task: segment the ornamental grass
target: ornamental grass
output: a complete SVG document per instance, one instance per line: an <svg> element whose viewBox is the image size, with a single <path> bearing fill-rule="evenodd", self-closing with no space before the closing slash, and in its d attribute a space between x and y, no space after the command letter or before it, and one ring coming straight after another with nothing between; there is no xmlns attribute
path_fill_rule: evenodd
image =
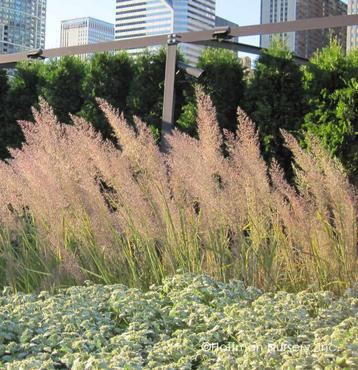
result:
<svg viewBox="0 0 358 370"><path fill-rule="evenodd" d="M177 130L168 138L168 150L162 154L147 125L136 117L132 126L123 115L103 100L97 100L113 130L116 140L106 141L82 118L72 117L72 126L60 123L47 103L40 98L39 110L33 110L35 122L20 122L26 141L20 150L11 150L12 159L0 163L0 285L27 292L76 285L88 280L102 284L124 284L145 289L180 271L207 275L224 282L236 279L265 291L330 290L341 292L357 281L357 192L349 183L340 163L329 155L315 137L308 137L308 147L304 150L290 133L282 132L286 145L292 151L294 162L294 183L289 183L278 163L274 161L268 166L261 155L258 133L251 119L238 108L238 132L221 132L211 99L199 90L197 94L198 114L198 138L191 137Z"/></svg>

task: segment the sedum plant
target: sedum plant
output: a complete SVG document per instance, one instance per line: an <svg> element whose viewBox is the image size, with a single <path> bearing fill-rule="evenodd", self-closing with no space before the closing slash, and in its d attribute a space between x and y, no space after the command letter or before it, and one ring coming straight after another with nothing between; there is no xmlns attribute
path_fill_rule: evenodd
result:
<svg viewBox="0 0 358 370"><path fill-rule="evenodd" d="M351 369L358 367L357 289L349 289L339 299L329 292L289 294L284 292L266 293L252 287L245 288L242 282L234 281L223 283L202 275L178 274L145 292L120 285L107 286L87 284L83 287L62 288L55 296L45 292L36 295L12 294L6 289L0 296L0 367L11 370L24 369L187 369Z"/></svg>

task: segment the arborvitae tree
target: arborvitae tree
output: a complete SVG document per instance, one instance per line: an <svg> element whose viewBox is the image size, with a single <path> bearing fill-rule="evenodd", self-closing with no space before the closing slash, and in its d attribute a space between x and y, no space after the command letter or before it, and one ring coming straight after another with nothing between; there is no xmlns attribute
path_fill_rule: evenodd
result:
<svg viewBox="0 0 358 370"><path fill-rule="evenodd" d="M134 78L130 89L130 93L128 99L128 107L130 115L137 115L148 124L154 127L158 133L160 129L164 88L165 67L166 57L165 50L161 49L159 52L153 53L147 51L136 58L134 70Z"/></svg>
<svg viewBox="0 0 358 370"><path fill-rule="evenodd" d="M7 122L7 104L6 100L9 87L8 82L7 75L5 70L0 70L0 159L6 158L7 154L6 146L8 145L7 141L8 133L9 128Z"/></svg>
<svg viewBox="0 0 358 370"><path fill-rule="evenodd" d="M290 153L284 147L280 129L284 129L289 132L293 133L297 133L302 125L306 108L304 102L304 90L302 84L302 73L299 66L295 62L293 54L279 42L275 41L268 50L263 51L258 60L256 66L252 79L249 83L245 108L258 127L262 142L265 159L269 161L275 157L285 169L286 173L290 174L291 164Z"/></svg>
<svg viewBox="0 0 358 370"><path fill-rule="evenodd" d="M127 108L126 104L133 76L133 59L125 52L119 52L115 54L106 53L96 54L88 63L86 71L86 76L84 82L84 89L86 97L86 102L80 114L95 126L94 127L102 133L104 137L109 137L112 132L109 125L105 119L94 98L102 98L121 111L126 112Z"/></svg>
<svg viewBox="0 0 358 370"><path fill-rule="evenodd" d="M163 104L164 84L165 73L166 55L165 49L161 49L156 52L147 51L135 58L134 75L133 82L131 85L130 92L127 103L129 115L134 115L138 116L145 122L150 125L154 133L159 136L161 124ZM178 75L176 80L175 93L175 121L179 116L185 101L184 92L189 86L183 75ZM177 56L178 61L183 60L182 56L179 52Z"/></svg>
<svg viewBox="0 0 358 370"><path fill-rule="evenodd" d="M331 153L339 158L345 166L353 181L358 182L358 140L357 136L358 128L358 50L354 50L346 56L340 45L334 41L330 46L317 53L304 68L304 83L309 111L305 117L303 129L316 135Z"/></svg>
<svg viewBox="0 0 358 370"><path fill-rule="evenodd" d="M32 62L23 62L18 64L11 77L9 78L7 94L5 101L2 105L5 109L4 113L2 117L3 134L1 134L0 154L2 158L8 158L9 154L5 147L10 147L19 148L24 138L21 130L17 122L19 120L32 120L32 116L31 107L37 105L38 97L43 82L41 74L41 70L43 67L43 63L34 61Z"/></svg>
<svg viewBox="0 0 358 370"><path fill-rule="evenodd" d="M198 68L204 69L204 74L197 83L205 92L211 96L216 108L218 120L221 127L232 131L236 131L237 123L237 107L242 104L246 85L244 79L244 69L240 60L234 52L223 49L208 48L201 55L198 62ZM193 87L185 89L186 97L186 104L183 106L182 111L177 123L180 129L191 135L196 135L196 101Z"/></svg>
<svg viewBox="0 0 358 370"><path fill-rule="evenodd" d="M198 67L205 71L200 83L203 87L205 92L210 95L216 108L220 125L235 132L237 124L237 107L242 104L242 100L245 92L244 71L242 64L236 53L229 50L223 49L208 48L201 55L198 62Z"/></svg>
<svg viewBox="0 0 358 370"><path fill-rule="evenodd" d="M39 95L44 84L42 69L44 68L44 63L35 61L33 62L24 62L17 64L14 74L10 79L10 87L8 99L8 112L13 120L32 120L32 113L31 108L37 104Z"/></svg>
<svg viewBox="0 0 358 370"><path fill-rule="evenodd" d="M70 122L69 113L76 114L82 109L85 99L83 86L85 75L85 63L78 57L72 56L74 57L64 57L58 60L54 60L47 64L45 64L42 70L42 74L44 81L44 85L41 90L41 94L53 108L60 121L66 123Z"/></svg>
<svg viewBox="0 0 358 370"><path fill-rule="evenodd" d="M7 75L6 70L2 69L0 69L0 114L0 118L2 121L5 114L7 108L5 104L6 100L6 98L9 88L8 79Z"/></svg>

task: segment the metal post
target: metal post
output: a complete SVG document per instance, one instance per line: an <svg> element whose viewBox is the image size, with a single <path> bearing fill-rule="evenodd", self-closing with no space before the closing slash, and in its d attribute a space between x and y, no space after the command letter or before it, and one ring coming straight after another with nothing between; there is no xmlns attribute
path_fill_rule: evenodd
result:
<svg viewBox="0 0 358 370"><path fill-rule="evenodd" d="M165 74L164 93L163 106L162 121L161 140L161 144L160 146L162 151L165 152L167 148L165 137L171 133L174 127L174 119L175 97L175 85L176 65L176 61L177 45L178 43L176 34L172 34L168 36L167 46L166 65Z"/></svg>

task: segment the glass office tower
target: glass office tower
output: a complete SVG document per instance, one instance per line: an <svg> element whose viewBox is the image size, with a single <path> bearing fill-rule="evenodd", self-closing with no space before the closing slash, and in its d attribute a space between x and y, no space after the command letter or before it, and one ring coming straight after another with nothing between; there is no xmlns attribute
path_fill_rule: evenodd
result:
<svg viewBox="0 0 358 370"><path fill-rule="evenodd" d="M358 48L358 26L356 25L348 27L347 36L347 50L348 52L354 48ZM358 14L358 0L348 0L348 14Z"/></svg>
<svg viewBox="0 0 358 370"><path fill-rule="evenodd" d="M335 16L347 14L347 5L341 0L261 0L261 24L291 21L310 18ZM312 54L328 45L332 36L336 37L345 49L346 41L346 28L337 28L333 30L315 30L287 33L279 35L265 35L261 36L261 47L267 48L270 44L273 38L280 37L283 42L285 42L289 49L299 56L307 58L311 58Z"/></svg>
<svg viewBox="0 0 358 370"><path fill-rule="evenodd" d="M37 49L45 47L46 4L46 0L0 0L0 54L6 54L19 52L27 50Z"/></svg>
<svg viewBox="0 0 358 370"><path fill-rule="evenodd" d="M181 32L205 30L215 27L215 14L216 0L116 0L116 39L123 39ZM204 47L193 45L181 45L182 50L187 59L191 64L195 64ZM138 50L133 51L138 53Z"/></svg>
<svg viewBox="0 0 358 370"><path fill-rule="evenodd" d="M79 18L61 21L61 31L60 46L65 47L83 45L105 42L114 40L114 24L90 17L83 18ZM94 54L85 54L80 56L81 59L85 59L92 56Z"/></svg>
<svg viewBox="0 0 358 370"><path fill-rule="evenodd" d="M79 18L61 21L61 37L60 46L62 47L82 45L110 41L114 41L114 25L110 23L97 19L90 17L83 18Z"/></svg>

